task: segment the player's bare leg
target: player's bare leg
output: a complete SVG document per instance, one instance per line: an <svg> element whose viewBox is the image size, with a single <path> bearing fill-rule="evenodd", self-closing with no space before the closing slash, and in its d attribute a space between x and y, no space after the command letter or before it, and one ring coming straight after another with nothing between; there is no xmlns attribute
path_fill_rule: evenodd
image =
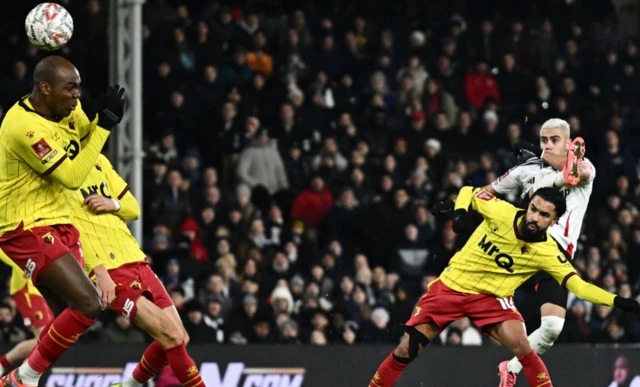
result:
<svg viewBox="0 0 640 387"><path fill-rule="evenodd" d="M146 367L145 371L152 376L158 373L168 364L183 386L188 387L204 386L197 367L188 355L186 349L186 343L188 337L184 328L178 317L174 307L161 309L145 297L139 297L136 303L137 311L133 319L133 323L143 329L155 340L145 352L139 366ZM157 357L160 359L151 359L147 360L145 355ZM157 363L163 364L166 358L166 363L160 367Z"/></svg>
<svg viewBox="0 0 640 387"><path fill-rule="evenodd" d="M174 322L175 325L179 327L183 334L185 345L189 343L190 338L182 322L180 315L179 315L175 306L172 306L162 309L163 314L165 314L170 320Z"/></svg>
<svg viewBox="0 0 640 387"><path fill-rule="evenodd" d="M541 306L541 323L540 327L529 335L528 340L535 351L540 355L546 353L553 345L561 333L564 323L566 315L566 310L561 306L550 303L546 303ZM499 372L501 379L501 383L498 387L511 387L515 385L516 375L524 368L516 356L509 361L502 362L499 366Z"/></svg>
<svg viewBox="0 0 640 387"><path fill-rule="evenodd" d="M66 303L62 299L60 296L53 292L48 289L41 286L37 286L38 290L45 299L48 305L55 317L59 316L67 307Z"/></svg>
<svg viewBox="0 0 640 387"><path fill-rule="evenodd" d="M491 336L497 340L512 352L520 361L523 366L526 378L530 386L539 387L552 387L552 383L545 365L544 364L537 353L532 348L527 337L524 323L518 320L508 320L494 326L491 332Z"/></svg>
<svg viewBox="0 0 640 387"><path fill-rule="evenodd" d="M396 348L383 362L380 366L370 382L368 387L389 387L393 386L408 364L414 360L430 342L436 338L440 333L440 329L435 325L430 323L418 325L414 327L406 327L406 331L399 344Z"/></svg>
<svg viewBox="0 0 640 387"><path fill-rule="evenodd" d="M94 322L101 310L101 300L96 288L87 276L73 255L68 253L51 263L38 277L39 287L45 288L68 305L41 334L40 339L36 347L21 366L2 379L2 387L36 387L41 376Z"/></svg>
<svg viewBox="0 0 640 387"><path fill-rule="evenodd" d="M124 380L120 387L140 387L167 366L168 362L165 351L157 341L154 341L145 351L143 358L137 365L131 376ZM162 313L180 329L183 334L183 339L186 346L189 343L190 339L182 322L175 306L172 306L162 309Z"/></svg>

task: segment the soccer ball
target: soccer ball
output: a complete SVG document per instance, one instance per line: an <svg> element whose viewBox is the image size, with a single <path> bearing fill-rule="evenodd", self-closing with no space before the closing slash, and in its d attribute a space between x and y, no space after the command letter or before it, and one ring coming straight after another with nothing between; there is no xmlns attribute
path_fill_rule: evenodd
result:
<svg viewBox="0 0 640 387"><path fill-rule="evenodd" d="M72 18L70 14L65 8L58 4L54 3L41 3L31 10L27 16L25 22L25 31L30 42L42 50L53 51L58 49L68 43L72 36L74 27Z"/></svg>

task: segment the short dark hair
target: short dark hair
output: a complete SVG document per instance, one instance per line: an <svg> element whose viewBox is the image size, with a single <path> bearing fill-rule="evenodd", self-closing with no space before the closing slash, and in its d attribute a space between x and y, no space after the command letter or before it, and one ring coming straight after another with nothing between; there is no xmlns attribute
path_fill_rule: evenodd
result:
<svg viewBox="0 0 640 387"><path fill-rule="evenodd" d="M553 204L555 208L556 215L559 219L566 211L566 200L563 192L554 188L546 187L538 189L533 195L531 199L532 199L538 196L545 201Z"/></svg>

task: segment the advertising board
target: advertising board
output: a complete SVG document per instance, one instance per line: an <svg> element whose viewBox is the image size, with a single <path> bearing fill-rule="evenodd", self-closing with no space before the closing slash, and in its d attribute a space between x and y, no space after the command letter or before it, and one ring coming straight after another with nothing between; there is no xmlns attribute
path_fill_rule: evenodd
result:
<svg viewBox="0 0 640 387"><path fill-rule="evenodd" d="M189 352L200 369L206 387L319 387L366 386L380 363L393 348L388 346L331 346L327 347L258 345L241 346L225 345L189 345ZM429 347L415 362L410 365L397 383L397 387L432 387L458 386L497 387L496 366L500 360L510 358L505 348L488 346L484 347ZM619 386L635 385L631 383L640 373L640 347L555 346L543 358L549 369L554 385L569 386L609 387L616 379ZM133 345L76 345L70 349L42 381L42 387L107 387L122 380L131 373L145 346ZM521 376L517 386L527 386L526 380ZM621 368L623 364L629 365L626 369Z"/></svg>

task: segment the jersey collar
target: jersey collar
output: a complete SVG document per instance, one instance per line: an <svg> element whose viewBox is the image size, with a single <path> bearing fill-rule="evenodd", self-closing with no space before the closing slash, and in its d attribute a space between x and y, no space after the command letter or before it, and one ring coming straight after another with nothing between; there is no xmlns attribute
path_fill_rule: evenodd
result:
<svg viewBox="0 0 640 387"><path fill-rule="evenodd" d="M30 93L22 98L18 101L19 106L31 113L34 113L50 121L55 122L57 123L61 121L61 119L56 119L52 117L45 115L34 110L28 98L32 95Z"/></svg>
<svg viewBox="0 0 640 387"><path fill-rule="evenodd" d="M522 238L519 233L518 224L518 220L527 213L526 212L525 210L521 210L516 212L513 223L513 227L516 238L525 242L529 243L546 242L547 240L547 232L545 232L540 240L529 241Z"/></svg>

